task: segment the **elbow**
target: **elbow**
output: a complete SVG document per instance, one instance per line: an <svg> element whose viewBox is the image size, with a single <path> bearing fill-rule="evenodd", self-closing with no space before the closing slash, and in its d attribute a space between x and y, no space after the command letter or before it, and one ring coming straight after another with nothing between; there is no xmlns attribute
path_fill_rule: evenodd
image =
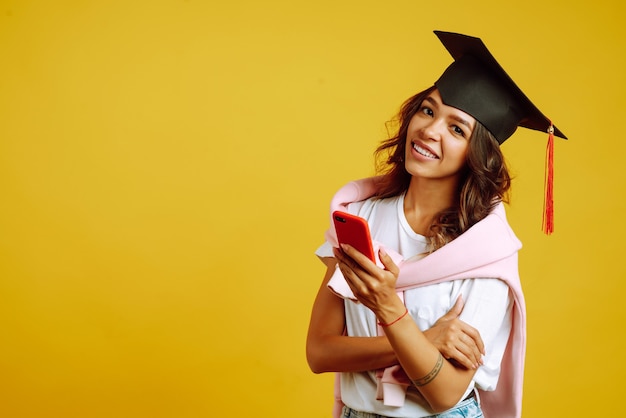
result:
<svg viewBox="0 0 626 418"><path fill-rule="evenodd" d="M315 374L319 374L327 372L326 371L326 370L318 365L309 362L309 367L311 371Z"/></svg>
<svg viewBox="0 0 626 418"><path fill-rule="evenodd" d="M432 412L438 415L454 407L457 404L439 403L430 403Z"/></svg>
<svg viewBox="0 0 626 418"><path fill-rule="evenodd" d="M325 365L324 356L320 352L313 347L307 345L306 356L308 365L311 371L316 374L324 373L329 371L326 364Z"/></svg>
<svg viewBox="0 0 626 418"><path fill-rule="evenodd" d="M328 338L320 337L322 338L308 337L306 344L306 357L309 368L313 373L318 374L337 371L331 347L333 346Z"/></svg>
<svg viewBox="0 0 626 418"><path fill-rule="evenodd" d="M435 398L428 399L428 402L432 410L435 414L439 414L444 412L456 406L460 401L458 396L450 396L442 395L444 396L439 396Z"/></svg>

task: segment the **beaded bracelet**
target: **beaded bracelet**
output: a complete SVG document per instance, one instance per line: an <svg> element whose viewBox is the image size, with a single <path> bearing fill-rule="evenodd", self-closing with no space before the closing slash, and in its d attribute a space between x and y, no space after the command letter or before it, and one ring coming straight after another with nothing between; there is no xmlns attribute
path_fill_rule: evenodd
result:
<svg viewBox="0 0 626 418"><path fill-rule="evenodd" d="M388 327L394 324L399 321L403 318L408 314L408 308L405 307L405 311L403 314L393 321L389 323L386 323L378 322L378 326L379 325L383 327Z"/></svg>

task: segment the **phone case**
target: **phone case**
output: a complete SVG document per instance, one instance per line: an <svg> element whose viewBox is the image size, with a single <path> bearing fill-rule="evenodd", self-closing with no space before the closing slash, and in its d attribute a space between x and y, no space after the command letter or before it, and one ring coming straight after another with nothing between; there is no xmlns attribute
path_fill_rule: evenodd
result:
<svg viewBox="0 0 626 418"><path fill-rule="evenodd" d="M336 211L333 214L333 220L337 236L339 243L350 245L369 258L370 260L375 261L375 259L369 227L367 222L364 218L344 212Z"/></svg>

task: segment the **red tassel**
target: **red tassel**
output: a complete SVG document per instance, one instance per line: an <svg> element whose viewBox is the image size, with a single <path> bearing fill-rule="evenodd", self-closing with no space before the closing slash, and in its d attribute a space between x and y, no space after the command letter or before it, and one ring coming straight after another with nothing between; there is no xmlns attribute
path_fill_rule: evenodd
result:
<svg viewBox="0 0 626 418"><path fill-rule="evenodd" d="M543 230L546 235L551 235L554 230L554 203L553 199L554 173L554 126L551 124L548 130L549 136L546 151L546 160L544 184L545 197L544 198L544 209L542 227Z"/></svg>

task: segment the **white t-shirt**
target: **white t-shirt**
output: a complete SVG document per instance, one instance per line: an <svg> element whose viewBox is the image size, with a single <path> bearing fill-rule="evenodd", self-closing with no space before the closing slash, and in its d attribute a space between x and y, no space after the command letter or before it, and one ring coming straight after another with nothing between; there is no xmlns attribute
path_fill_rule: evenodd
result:
<svg viewBox="0 0 626 418"><path fill-rule="evenodd" d="M475 386L483 390L494 390L498 381L501 360L510 334L512 302L508 286L498 278L477 278L451 281L420 287L405 291L404 300L411 316L422 331L428 329L451 308L459 295L463 295L465 303L460 319L474 327L479 331L485 345L484 365L479 368L466 392L459 401L465 398ZM380 200L370 199L348 205L348 211L368 220L372 239L381 243L384 247L395 250L406 259L425 252L427 244L426 238L414 232L406 219L403 207L404 195ZM356 410L394 417L425 417L433 414L415 387L409 387L405 404L401 407L385 406L382 401L376 399L376 382L375 371L359 373L341 373L341 393L344 404ZM362 304L346 300L345 307L347 330L349 336L377 336L376 316ZM315 253L321 257L333 257L332 246L326 241Z"/></svg>

